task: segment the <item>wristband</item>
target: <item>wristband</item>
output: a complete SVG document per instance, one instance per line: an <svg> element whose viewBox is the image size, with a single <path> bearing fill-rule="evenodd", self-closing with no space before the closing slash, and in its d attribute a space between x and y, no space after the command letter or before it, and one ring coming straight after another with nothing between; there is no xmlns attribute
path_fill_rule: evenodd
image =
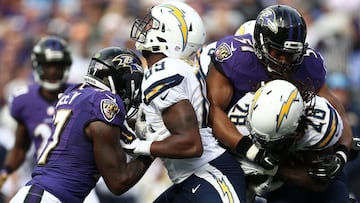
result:
<svg viewBox="0 0 360 203"><path fill-rule="evenodd" d="M151 145L153 141L141 140L138 144L133 151L135 153L133 154L147 155L147 156L151 155L150 149L151 147Z"/></svg>
<svg viewBox="0 0 360 203"><path fill-rule="evenodd" d="M259 151L259 149L255 146L250 138L246 136L243 136L238 143L235 150L236 150L236 152L241 154L247 157L248 159L253 160L254 160Z"/></svg>

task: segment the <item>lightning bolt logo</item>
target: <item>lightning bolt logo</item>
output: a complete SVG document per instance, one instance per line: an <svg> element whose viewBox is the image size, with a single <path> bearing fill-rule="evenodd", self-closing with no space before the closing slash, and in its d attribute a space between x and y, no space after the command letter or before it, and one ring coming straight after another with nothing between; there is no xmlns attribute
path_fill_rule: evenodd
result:
<svg viewBox="0 0 360 203"><path fill-rule="evenodd" d="M227 197L229 201L227 202L231 203L234 203L234 199L229 187L225 181L224 182L223 178L219 178L214 175L214 174L209 171L207 172L212 175L212 176L216 181L220 187L223 193L224 197L226 196Z"/></svg>
<svg viewBox="0 0 360 203"><path fill-rule="evenodd" d="M169 12L171 13L175 16L179 23L179 25L178 25L182 35L183 41L183 50L184 50L188 40L188 30L186 22L184 13L179 9L176 7L172 5L164 5L164 7L168 8L172 11Z"/></svg>
<svg viewBox="0 0 360 203"><path fill-rule="evenodd" d="M231 193L229 188L225 182L221 179L220 178L216 178L216 180L221 188L221 189L223 192L224 196L227 196L228 198L230 203L233 203L234 201Z"/></svg>
<svg viewBox="0 0 360 203"><path fill-rule="evenodd" d="M287 117L289 113L290 109L290 108L292 104L296 99L297 93L298 95L298 90L296 89L294 89L291 93L289 97L283 104L280 110L280 112L278 116L276 130L277 132L281 125L281 124L285 117Z"/></svg>
<svg viewBox="0 0 360 203"><path fill-rule="evenodd" d="M254 95L253 100L250 107L252 109L254 109L257 102L260 96L264 89L264 85L263 87L261 87L256 91Z"/></svg>

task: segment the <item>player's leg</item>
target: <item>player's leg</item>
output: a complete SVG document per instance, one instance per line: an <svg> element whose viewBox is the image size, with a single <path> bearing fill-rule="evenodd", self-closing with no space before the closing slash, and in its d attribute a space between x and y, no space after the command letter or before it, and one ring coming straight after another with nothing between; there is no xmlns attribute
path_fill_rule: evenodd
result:
<svg viewBox="0 0 360 203"><path fill-rule="evenodd" d="M236 203L245 202L245 178L242 170L238 162L234 158L233 156L228 153L224 153L223 155L207 164L197 169L195 173L179 184L175 184L159 196L153 203L214 203L222 202L224 203L231 202Z"/></svg>

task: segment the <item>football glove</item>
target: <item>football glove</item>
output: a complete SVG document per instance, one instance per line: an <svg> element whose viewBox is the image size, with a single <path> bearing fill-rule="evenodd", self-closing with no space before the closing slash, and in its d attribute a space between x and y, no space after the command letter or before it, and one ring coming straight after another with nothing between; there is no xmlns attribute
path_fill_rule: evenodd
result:
<svg viewBox="0 0 360 203"><path fill-rule="evenodd" d="M359 153L360 149L360 138L356 137L354 137L352 143L352 147L349 154L349 160L352 161L356 159Z"/></svg>
<svg viewBox="0 0 360 203"><path fill-rule="evenodd" d="M267 170L269 170L273 169L278 165L279 161L277 158L265 150L263 149L258 148L249 137L245 136L238 142L238 143L236 147L236 152L237 152L243 155L250 160L253 161L262 167Z"/></svg>
<svg viewBox="0 0 360 203"><path fill-rule="evenodd" d="M241 163L241 167L243 170L245 175L248 176L264 175L273 176L277 173L278 167L279 166L275 166L273 169L267 170L265 169L259 165L254 163L254 162L247 159L241 158L240 158L237 160Z"/></svg>
<svg viewBox="0 0 360 203"><path fill-rule="evenodd" d="M346 147L342 145L341 144L338 148L337 146L335 153L321 157L318 159L313 161L311 166L308 170L308 174L312 177L317 179L324 180L332 179L338 175L342 170L347 161L348 157L348 153Z"/></svg>
<svg viewBox="0 0 360 203"><path fill-rule="evenodd" d="M125 132L123 131L120 136L120 142L121 146L125 149L131 150L135 149L135 148L138 144L138 143L140 140L133 134L129 132Z"/></svg>
<svg viewBox="0 0 360 203"><path fill-rule="evenodd" d="M250 188L259 196L264 196L268 193L273 191L279 188L283 185L283 182L279 181L274 181L272 176L269 176L264 182L256 185L250 185Z"/></svg>
<svg viewBox="0 0 360 203"><path fill-rule="evenodd" d="M131 134L127 134L123 132L121 135L120 143L123 148L127 150L132 151L133 154L138 155L150 155L150 148L151 144L153 141L142 140L138 139L135 135Z"/></svg>

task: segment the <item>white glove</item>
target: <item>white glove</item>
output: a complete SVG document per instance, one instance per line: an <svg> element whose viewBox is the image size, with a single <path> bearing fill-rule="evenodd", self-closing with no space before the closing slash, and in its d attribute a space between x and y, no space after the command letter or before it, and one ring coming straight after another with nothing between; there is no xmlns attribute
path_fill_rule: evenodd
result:
<svg viewBox="0 0 360 203"><path fill-rule="evenodd" d="M128 135L122 134L122 138L120 139L120 143L123 148L128 150L132 150L135 155L150 155L150 148L153 141L141 140L137 138L133 139L133 138L128 137Z"/></svg>
<svg viewBox="0 0 360 203"><path fill-rule="evenodd" d="M125 149L131 150L135 149L138 144L138 143L140 140L135 136L131 134L128 134L123 132L120 137L120 142L121 146Z"/></svg>
<svg viewBox="0 0 360 203"><path fill-rule="evenodd" d="M157 130L158 131L153 131L151 128L147 128L145 135L146 136L146 140L153 141L161 141L170 136L171 134L165 126L163 126L163 127Z"/></svg>
<svg viewBox="0 0 360 203"><path fill-rule="evenodd" d="M242 157L238 157L238 161L241 163L240 165L242 168L246 176L247 175L266 175L273 176L277 173L278 167L279 166L276 166L272 169L267 170L252 161L249 160Z"/></svg>
<svg viewBox="0 0 360 203"><path fill-rule="evenodd" d="M257 185L248 186L259 196L263 196L268 193L273 191L279 188L283 185L283 182L279 181L273 181L273 177L271 176L269 176L264 182Z"/></svg>
<svg viewBox="0 0 360 203"><path fill-rule="evenodd" d="M143 155L151 155L150 148L151 148L151 144L155 141L160 141L170 136L171 135L169 131L168 131L166 127L164 127L154 132L147 132L146 135L147 140L141 140L137 138L132 140L129 143L129 139L120 139L120 142L123 148L127 149L132 150L134 154ZM123 136L127 137L125 135L121 135Z"/></svg>

